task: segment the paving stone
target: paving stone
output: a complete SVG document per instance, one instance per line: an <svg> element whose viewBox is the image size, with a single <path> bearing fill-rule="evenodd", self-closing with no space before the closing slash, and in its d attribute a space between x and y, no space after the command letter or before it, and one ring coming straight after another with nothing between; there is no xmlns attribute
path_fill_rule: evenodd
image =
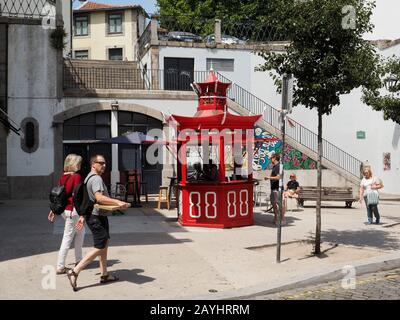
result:
<svg viewBox="0 0 400 320"><path fill-rule="evenodd" d="M400 268L398 269L365 275L358 277L357 282L356 289L345 289L340 287L340 282L335 282L325 283L280 293L279 295L262 296L256 298L273 299L271 300L282 299L307 300L400 300Z"/></svg>

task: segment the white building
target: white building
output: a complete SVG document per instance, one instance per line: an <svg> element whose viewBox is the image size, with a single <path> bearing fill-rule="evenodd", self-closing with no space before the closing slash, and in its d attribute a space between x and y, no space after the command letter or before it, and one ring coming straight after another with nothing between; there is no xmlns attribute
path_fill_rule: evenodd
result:
<svg viewBox="0 0 400 320"><path fill-rule="evenodd" d="M0 198L30 198L45 197L62 170L63 158L69 152L82 153L86 161L93 153L104 153L110 165L106 180L112 184L123 179L123 173L139 160L138 148L133 146L104 146L93 144L95 140L116 136L129 130L147 131L153 128L165 128L163 121L166 114L174 113L193 116L197 106L197 97L189 88L190 81L204 80L205 71L212 67L235 84L230 105L237 112L248 112L248 108L264 115L266 128L272 128L271 133L276 134L273 128L276 110L281 104L281 99L267 73L257 72L253 69L264 61L252 51L262 48L274 50L283 50L282 43L254 44L214 44L168 41L158 37L157 23L154 19L141 36L138 43L141 60L133 63L97 61L88 61L86 66L80 62L66 60L64 70L62 56L68 53L68 44L63 54L52 48L49 39L51 29L42 28L42 18L39 13L34 19L10 18L0 18L0 42L7 46L0 46L0 79L8 79L0 85L0 100L12 121L24 132L34 131L23 138L11 131L7 133L0 123ZM343 185L357 180L358 161L343 165L347 170L338 169L337 154L364 162L368 160L375 174L383 179L386 193L399 194L397 184L400 165L399 143L400 127L391 121L384 121L381 112L376 112L361 103L360 92L356 90L349 95L343 96L339 107L335 108L332 115L324 118L324 138L342 151L335 154L326 167L332 169L325 172L323 185ZM153 191L174 172L171 166L152 166L144 162L143 172ZM299 123L295 128L308 128L315 133L317 124L316 112L299 107L294 109L291 117ZM316 185L315 170L300 170L298 176L302 184ZM70 21L70 6L64 1L57 1L57 13L62 13L64 22ZM93 72L91 78L83 76L87 70L115 70L113 77L109 72L105 77ZM379 51L384 55L400 54L398 44ZM384 170L383 153L390 154L391 165L389 170ZM303 147L302 152L312 157L313 151ZM293 139L294 147L302 148L302 142ZM388 38L396 38L391 33Z"/></svg>

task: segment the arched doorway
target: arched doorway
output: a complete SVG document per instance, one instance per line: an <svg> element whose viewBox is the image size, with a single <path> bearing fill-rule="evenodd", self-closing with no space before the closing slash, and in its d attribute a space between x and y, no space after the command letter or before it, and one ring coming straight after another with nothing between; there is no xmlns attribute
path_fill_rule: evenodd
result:
<svg viewBox="0 0 400 320"><path fill-rule="evenodd" d="M112 127L111 110L104 110L102 111L95 111L79 115L65 120L63 124L63 160L68 153L75 153L81 155L84 161L81 172L83 178L89 173L90 169L89 161L91 156L98 154L104 155L107 163L106 171L103 177L106 184L111 186L111 167L118 168L119 174L119 181L125 182L124 171L134 169L140 169L147 184L149 193L156 193L161 184L162 174L162 164L151 165L147 162L145 157L147 146L140 147L135 145L118 145L118 153L112 153L110 144L93 143L98 140L107 139L111 137ZM117 111L116 123L118 130L118 135L131 131L139 131L145 133L152 129L162 129L162 122L158 119L152 117L141 113L129 111Z"/></svg>
<svg viewBox="0 0 400 320"><path fill-rule="evenodd" d="M82 156L83 160L81 171L82 178L86 177L90 170L90 157L97 154L103 154L107 163L106 170L103 176L104 182L108 185L112 184L110 179L112 158L111 151L111 145L94 143L95 141L110 138L111 136L111 111L98 111L79 115L64 121L63 130L63 158L64 160L67 154L74 153Z"/></svg>

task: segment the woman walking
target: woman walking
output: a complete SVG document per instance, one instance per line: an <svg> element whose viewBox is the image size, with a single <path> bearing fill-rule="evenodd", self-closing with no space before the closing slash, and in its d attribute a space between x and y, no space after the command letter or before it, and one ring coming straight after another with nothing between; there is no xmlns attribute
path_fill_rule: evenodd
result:
<svg viewBox="0 0 400 320"><path fill-rule="evenodd" d="M364 177L361 181L359 194L360 200L359 200L361 204L363 197L367 208L367 214L368 220L367 224L373 224L373 214L375 217L375 223L378 224L380 223L380 217L378 208L379 198L379 189L383 188L383 184L381 180L373 175L371 169L368 167L363 169L363 173Z"/></svg>
<svg viewBox="0 0 400 320"><path fill-rule="evenodd" d="M59 185L65 186L65 190L68 198L68 203L62 216L65 222L63 237L58 256L57 267L57 274L65 274L67 270L65 263L67 255L73 241L74 239L75 257L75 264L78 264L82 257L82 249L85 232L85 227L78 231L74 228L79 219L79 217L73 205L73 200L72 193L76 186L81 183L81 176L77 172L81 169L82 157L75 154L69 154L64 161L64 172L59 181ZM55 214L50 210L48 217L49 222L54 222Z"/></svg>

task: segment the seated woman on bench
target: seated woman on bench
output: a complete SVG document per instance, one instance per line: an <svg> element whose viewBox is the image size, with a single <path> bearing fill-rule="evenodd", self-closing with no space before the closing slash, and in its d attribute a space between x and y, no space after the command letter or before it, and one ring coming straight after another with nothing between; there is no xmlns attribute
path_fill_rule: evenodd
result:
<svg viewBox="0 0 400 320"><path fill-rule="evenodd" d="M290 179L285 187L284 197L293 198L298 198L298 195L300 191L300 187L299 184L296 179L296 175L293 173L290 174Z"/></svg>

